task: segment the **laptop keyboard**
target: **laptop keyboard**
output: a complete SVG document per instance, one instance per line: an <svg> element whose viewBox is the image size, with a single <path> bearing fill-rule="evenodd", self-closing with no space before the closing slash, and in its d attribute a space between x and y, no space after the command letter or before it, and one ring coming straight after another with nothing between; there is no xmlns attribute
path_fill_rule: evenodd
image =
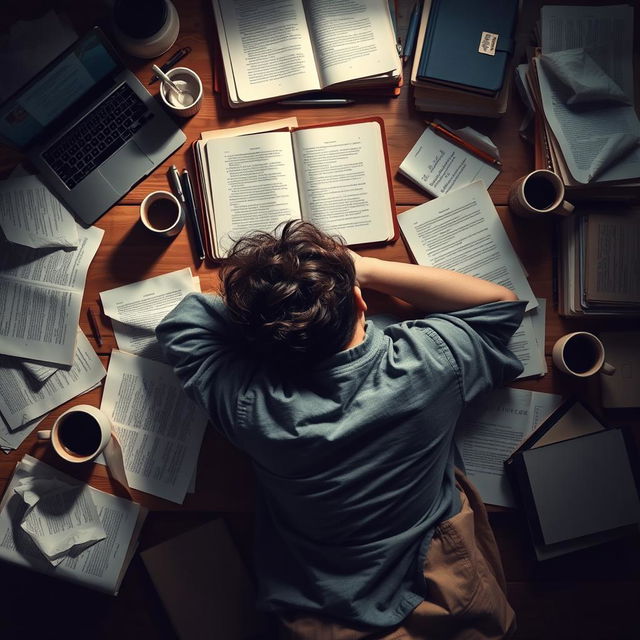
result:
<svg viewBox="0 0 640 640"><path fill-rule="evenodd" d="M116 151L140 129L154 115L127 84L123 84L99 105L80 121L44 153L43 157L70 190Z"/></svg>

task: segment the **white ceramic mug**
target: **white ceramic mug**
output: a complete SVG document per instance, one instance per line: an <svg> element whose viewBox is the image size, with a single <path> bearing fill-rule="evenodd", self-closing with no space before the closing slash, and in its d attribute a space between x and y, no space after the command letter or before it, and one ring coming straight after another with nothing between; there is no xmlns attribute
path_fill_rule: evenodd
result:
<svg viewBox="0 0 640 640"><path fill-rule="evenodd" d="M615 367L605 362L605 352L604 345L594 334L583 331L578 331L567 334L558 339L554 345L552 352L553 363L558 369L570 375L581 378L589 377L599 372L609 375L615 374Z"/></svg>
<svg viewBox="0 0 640 640"><path fill-rule="evenodd" d="M514 214L525 217L535 217L553 215L567 215L573 212L575 207L565 200L565 187L559 176L552 171L540 169L532 172L518 179L510 188L508 199L509 208Z"/></svg>
<svg viewBox="0 0 640 640"><path fill-rule="evenodd" d="M160 95L162 103L168 111L177 116L186 118L195 115L200 109L203 97L203 88L202 83L198 75L191 69L184 67L175 67L165 73L178 88L185 92L181 97L165 82L161 80L160 89Z"/></svg>
<svg viewBox="0 0 640 640"><path fill-rule="evenodd" d="M79 463L91 461L104 451L112 438L112 425L107 415L98 408L88 405L76 405L59 416L50 430L36 432L39 440L50 440L54 451L63 459L68 462Z"/></svg>
<svg viewBox="0 0 640 640"><path fill-rule="evenodd" d="M146 228L153 233L159 236L166 237L172 237L178 234L184 226L185 220L185 216L184 209L176 196L167 191L154 191L146 196L142 202L140 208L140 217L141 221Z"/></svg>

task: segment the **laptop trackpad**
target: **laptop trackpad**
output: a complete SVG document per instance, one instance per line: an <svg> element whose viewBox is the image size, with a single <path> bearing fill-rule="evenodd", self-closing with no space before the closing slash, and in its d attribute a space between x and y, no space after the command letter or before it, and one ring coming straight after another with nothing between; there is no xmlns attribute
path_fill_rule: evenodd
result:
<svg viewBox="0 0 640 640"><path fill-rule="evenodd" d="M130 141L113 154L110 158L99 167L99 171L117 191L124 195L130 188L134 184L142 177L151 171L154 167L153 163L133 141Z"/></svg>

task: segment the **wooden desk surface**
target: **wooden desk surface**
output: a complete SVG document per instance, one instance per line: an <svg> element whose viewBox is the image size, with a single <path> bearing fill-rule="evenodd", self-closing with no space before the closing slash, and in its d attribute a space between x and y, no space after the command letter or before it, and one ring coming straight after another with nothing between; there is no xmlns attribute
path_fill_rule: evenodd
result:
<svg viewBox="0 0 640 640"><path fill-rule="evenodd" d="M397 99L364 99L356 104L343 107L287 108L270 105L240 110L224 110L212 89L212 46L215 30L210 4L202 0L175 0L180 13L181 33L173 48L189 45L194 51L181 63L194 69L204 81L204 103L198 115L180 123L189 140L148 177L137 185L115 206L95 223L106 233L89 270L80 319L81 327L107 365L109 353L116 345L109 319L101 313L98 292L189 266L201 279L203 292L215 288L217 281L216 269L207 264L196 264L185 230L172 240L160 240L150 236L139 223L139 204L147 193L159 189L168 190L167 170L170 164L193 170L190 145L204 131L295 115L303 125L374 115L384 117L394 181L395 197L399 212L428 200L428 196L395 171L424 129L423 115L413 110L410 87L406 84ZM565 332L576 328L629 327L629 322L570 322L559 317L551 305L552 285L551 223L526 221L512 217L506 207L508 187L519 177L532 169L532 148L517 134L524 112L518 96L514 90L506 116L496 120L455 116L442 116L452 126L470 125L492 138L500 150L504 169L489 190L509 236L528 273L535 294L548 300L545 349L550 371L544 378L520 381L513 386L541 391L580 395L597 410L599 396L596 379L581 383L572 382L551 367L549 355L554 341ZM133 492L136 500L155 510L245 511L251 509L253 494L250 467L245 457L212 431L208 430L203 443L198 470L196 493L187 497L183 508L139 492ZM103 6L69 0L64 6L79 33L96 22L109 34L110 28ZM0 456L0 491L4 486L17 461L27 452L51 460L49 452L32 434L16 452ZM410 261L402 238L385 247L366 250L361 253L391 260ZM46 2L35 0L25 6L11 2L3 21L15 17L29 18L39 15ZM67 407L81 402L99 405L102 392L99 388L58 408L43 421L41 428L47 428ZM9 149L0 149L0 176L5 176L22 158ZM107 490L113 489L103 467L96 465L89 473L88 480L96 487ZM96 312L104 339L102 348L95 344L87 319L89 306ZM150 61L126 59L146 87L152 74ZM374 294L369 300L372 311L384 310L390 302ZM56 466L75 473L87 473L86 469L79 471L52 460ZM525 3L529 17L538 3ZM160 83L155 83L149 90L157 96ZM521 30L529 23L523 18Z"/></svg>

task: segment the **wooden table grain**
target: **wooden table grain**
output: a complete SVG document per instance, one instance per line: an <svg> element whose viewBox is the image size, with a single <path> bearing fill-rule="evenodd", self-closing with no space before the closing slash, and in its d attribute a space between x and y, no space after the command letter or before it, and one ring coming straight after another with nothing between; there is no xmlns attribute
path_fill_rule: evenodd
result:
<svg viewBox="0 0 640 640"><path fill-rule="evenodd" d="M180 35L173 48L190 45L192 52L181 63L195 70L203 80L204 96L201 110L191 119L178 121L188 140L155 171L139 183L94 224L106 233L88 272L79 324L107 366L109 353L116 346L110 321L101 311L99 292L187 267L200 277L203 291L215 291L218 281L215 265L197 262L186 229L173 239L156 238L150 235L139 222L139 204L150 191L171 189L166 174L170 164L194 170L191 147L202 131L236 126L295 115L301 125L338 121L375 115L384 118L397 210L401 212L431 199L428 195L397 172L397 168L424 129L424 115L413 110L410 87L405 84L398 98L365 98L352 105L337 107L294 108L266 105L239 110L225 109L213 88L214 22L209 4L200 0L181 0L177 3L181 20ZM548 300L545 347L548 363L552 345L559 336L579 325L559 317L552 304L552 247L553 221L528 221L512 216L506 206L509 187L518 177L533 169L532 147L518 134L524 111L518 96L514 90L506 115L499 119L442 116L450 126L472 126L493 139L502 154L503 170L488 190L508 234L528 274L534 293ZM249 466L244 456L210 430L203 443L198 470L196 493L187 497L182 509L221 511L248 510L252 504L252 484ZM580 395L597 408L597 379L578 385L549 367L549 373L542 378L520 381L513 386L541 391ZM103 5L89 5L78 0L68 0L65 7L78 32L97 22L110 35L111 27ZM40 457L48 455L33 433L18 450L0 458L0 489L6 483L17 461L27 452ZM410 258L402 238L388 245L362 250L364 255L409 262ZM48 429L59 414L71 405L83 402L99 405L102 391L98 389L62 405L47 416L41 426ZM152 74L151 62L124 57L146 87ZM115 490L103 468L97 464L88 476L89 483L101 489ZM153 510L176 509L172 503L136 491L133 497ZM10 149L0 149L0 175L8 173L22 158ZM96 316L104 341L100 347L94 342L87 316L89 306ZM27 15L22 4L12 2L6 15L23 16L37 15L39 2L34 0ZM373 312L390 309L393 303L369 292L370 308ZM157 97L159 82L149 88Z"/></svg>

